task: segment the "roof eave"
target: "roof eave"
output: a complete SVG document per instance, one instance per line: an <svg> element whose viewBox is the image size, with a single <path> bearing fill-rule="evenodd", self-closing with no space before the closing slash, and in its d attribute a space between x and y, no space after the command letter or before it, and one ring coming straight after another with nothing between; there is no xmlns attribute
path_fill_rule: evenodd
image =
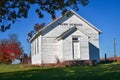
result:
<svg viewBox="0 0 120 80"><path fill-rule="evenodd" d="M33 35L33 37L29 39L29 43L30 41L31 43L36 36L38 34L44 30L48 27L53 24L61 18L64 16L60 16L60 17L56 19L43 28L41 29Z"/></svg>

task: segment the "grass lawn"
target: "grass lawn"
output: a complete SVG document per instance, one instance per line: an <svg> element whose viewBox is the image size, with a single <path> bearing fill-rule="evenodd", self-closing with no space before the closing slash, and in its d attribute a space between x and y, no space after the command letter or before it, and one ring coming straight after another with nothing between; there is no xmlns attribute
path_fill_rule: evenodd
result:
<svg viewBox="0 0 120 80"><path fill-rule="evenodd" d="M120 63L112 63L110 64L101 64L97 66L87 66L71 67L59 67L55 68L54 66L54 68L46 67L29 67L31 66L24 67L24 68L19 65L2 65L1 63L0 68L0 80L120 80Z"/></svg>

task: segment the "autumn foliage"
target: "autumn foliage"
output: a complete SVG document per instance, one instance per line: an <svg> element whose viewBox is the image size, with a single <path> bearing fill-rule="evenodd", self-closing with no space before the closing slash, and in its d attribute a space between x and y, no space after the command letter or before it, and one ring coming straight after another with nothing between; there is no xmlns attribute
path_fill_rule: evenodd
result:
<svg viewBox="0 0 120 80"><path fill-rule="evenodd" d="M2 39L4 40L0 40L0 63L3 63L10 64L14 59L19 58L20 54L22 54L23 51L21 45L19 41L17 41L10 39Z"/></svg>
<svg viewBox="0 0 120 80"><path fill-rule="evenodd" d="M20 18L27 18L29 13L29 11L32 7L34 13L35 12L38 16L39 18L43 18L45 16L44 12L46 12L51 15L51 17L54 21L56 18L56 11L61 11L63 14L68 8L69 7L77 11L78 11L80 6L78 6L79 4L83 6L86 6L89 2L89 0L0 0L0 31L4 32L9 29L10 29L11 25L15 23L17 20L18 22ZM33 5L35 6L33 9Z"/></svg>

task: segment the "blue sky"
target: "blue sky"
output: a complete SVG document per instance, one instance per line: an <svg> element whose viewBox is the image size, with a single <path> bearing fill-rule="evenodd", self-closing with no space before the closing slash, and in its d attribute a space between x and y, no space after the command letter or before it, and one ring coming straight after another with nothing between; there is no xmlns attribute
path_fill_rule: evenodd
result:
<svg viewBox="0 0 120 80"><path fill-rule="evenodd" d="M77 13L91 23L102 31L102 34L100 36L100 57L104 57L104 54L107 53L108 57L112 57L113 55L113 47L114 49L113 43L113 39L116 38L117 46L117 55L120 56L120 30L119 32L120 28L120 0L90 0L90 2L86 7L80 6L79 5L80 9ZM30 44L27 40L28 36L27 37L28 32L32 30L34 25L34 24L39 23L43 23L43 22L47 24L51 22L51 16L48 14L44 12L44 16L45 15L43 19L39 19L35 13L33 9L32 8L29 12L29 15L27 19L20 19L20 21L12 25L11 29L6 31L7 32L0 32L0 39L7 38L9 34L13 33L17 34L19 39L21 42L25 52L29 54L30 52ZM60 11L57 11L57 17L59 17L61 15ZM31 7L33 8L36 6Z"/></svg>

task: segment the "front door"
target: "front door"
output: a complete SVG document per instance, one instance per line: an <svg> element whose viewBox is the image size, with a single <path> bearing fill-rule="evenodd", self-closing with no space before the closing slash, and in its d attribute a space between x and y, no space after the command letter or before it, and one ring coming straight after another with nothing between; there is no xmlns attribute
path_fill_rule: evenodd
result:
<svg viewBox="0 0 120 80"><path fill-rule="evenodd" d="M73 59L78 60L76 59L80 59L80 43L78 39L76 38L77 39L73 39Z"/></svg>

